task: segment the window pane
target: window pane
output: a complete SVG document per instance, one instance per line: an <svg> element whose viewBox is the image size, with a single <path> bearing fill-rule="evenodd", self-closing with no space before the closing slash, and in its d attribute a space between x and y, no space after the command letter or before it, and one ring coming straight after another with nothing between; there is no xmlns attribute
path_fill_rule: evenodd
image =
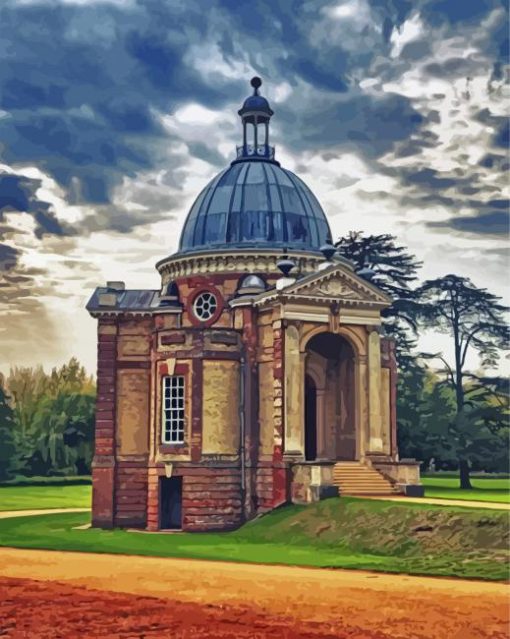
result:
<svg viewBox="0 0 510 639"><path fill-rule="evenodd" d="M162 418L162 439L163 443L179 444L184 442L184 376L165 376L162 380L162 390L163 398L162 405L163 409Z"/></svg>

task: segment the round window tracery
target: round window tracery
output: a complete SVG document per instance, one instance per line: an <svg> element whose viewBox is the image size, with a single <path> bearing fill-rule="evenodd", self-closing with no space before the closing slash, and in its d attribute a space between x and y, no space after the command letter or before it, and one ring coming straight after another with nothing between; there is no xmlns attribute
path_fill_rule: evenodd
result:
<svg viewBox="0 0 510 639"><path fill-rule="evenodd" d="M201 321L208 321L213 317L218 307L217 297L213 293L206 291L197 296L193 304L193 311L196 317Z"/></svg>

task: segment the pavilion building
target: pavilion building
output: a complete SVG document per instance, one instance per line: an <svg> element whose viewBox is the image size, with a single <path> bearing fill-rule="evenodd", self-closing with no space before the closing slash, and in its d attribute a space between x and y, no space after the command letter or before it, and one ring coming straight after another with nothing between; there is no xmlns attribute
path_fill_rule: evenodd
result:
<svg viewBox="0 0 510 639"><path fill-rule="evenodd" d="M412 460L399 460L396 427L396 365L393 341L381 336L381 312L393 301L353 268L353 264L335 252L327 218L314 194L295 173L281 167L269 142L269 124L273 113L267 100L259 94L260 79L252 79L253 93L239 110L244 135L235 160L202 190L184 222L178 251L155 264L162 281L159 290L127 290L123 282L112 282L95 290L86 308L98 321L98 387L93 485L93 525L103 527L123 526L196 531L229 529L287 502L306 503L337 494L383 494L420 492L419 465Z"/></svg>

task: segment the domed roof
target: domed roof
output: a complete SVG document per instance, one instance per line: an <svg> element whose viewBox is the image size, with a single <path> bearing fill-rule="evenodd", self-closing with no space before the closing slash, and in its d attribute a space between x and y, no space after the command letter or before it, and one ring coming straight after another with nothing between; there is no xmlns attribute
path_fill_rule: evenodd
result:
<svg viewBox="0 0 510 639"><path fill-rule="evenodd" d="M323 244L331 240L331 232L325 215L317 199L303 181L290 171L282 168L274 161L255 160L238 160L214 178L201 192L192 207L185 222L180 241L179 252L184 253L205 250L256 248L318 251Z"/></svg>
<svg viewBox="0 0 510 639"><path fill-rule="evenodd" d="M254 90L254 94L246 98L241 109L237 112L247 121L253 124L254 120L253 115L258 113L263 119L259 121L268 121L273 114L272 110L267 99L259 94L259 89L262 84L262 80L256 76L251 79L250 83ZM269 116L266 118L263 116Z"/></svg>
<svg viewBox="0 0 510 639"><path fill-rule="evenodd" d="M239 113L243 113L245 111L261 111L272 115L273 111L272 111L266 98L262 96L258 95L253 95L246 98Z"/></svg>

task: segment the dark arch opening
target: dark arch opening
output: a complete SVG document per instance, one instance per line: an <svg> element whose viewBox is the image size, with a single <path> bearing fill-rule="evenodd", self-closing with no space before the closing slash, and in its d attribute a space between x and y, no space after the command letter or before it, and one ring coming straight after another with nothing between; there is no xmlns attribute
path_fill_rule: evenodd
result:
<svg viewBox="0 0 510 639"><path fill-rule="evenodd" d="M306 375L305 378L305 460L310 461L317 459L317 391L315 383L313 379L310 375Z"/></svg>
<svg viewBox="0 0 510 639"><path fill-rule="evenodd" d="M313 365L315 371L319 366L323 373L320 390L309 373L305 369L305 460L321 459L336 460L355 460L357 455L356 408L355 352L349 341L340 335L324 332L312 337L306 347L307 357L307 365Z"/></svg>

